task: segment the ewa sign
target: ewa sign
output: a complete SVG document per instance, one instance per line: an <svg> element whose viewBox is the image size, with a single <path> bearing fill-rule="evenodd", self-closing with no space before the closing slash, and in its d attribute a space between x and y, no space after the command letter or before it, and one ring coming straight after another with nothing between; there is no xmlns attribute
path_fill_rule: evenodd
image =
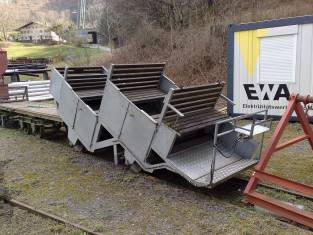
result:
<svg viewBox="0 0 313 235"><path fill-rule="evenodd" d="M233 100L236 105L233 107L229 107L229 113L233 115L242 114L268 109L271 116L281 116L287 106L289 96L293 93L299 93L305 95L313 95L313 16L299 17L236 25L231 25L229 33L228 64L228 97Z"/></svg>
<svg viewBox="0 0 313 235"><path fill-rule="evenodd" d="M285 84L281 84L277 85L273 84L256 84L258 85L252 84L244 84L245 91L248 99L251 100L259 100L263 101L270 100L274 100L278 101L282 98L288 99L290 97L290 93L287 85Z"/></svg>

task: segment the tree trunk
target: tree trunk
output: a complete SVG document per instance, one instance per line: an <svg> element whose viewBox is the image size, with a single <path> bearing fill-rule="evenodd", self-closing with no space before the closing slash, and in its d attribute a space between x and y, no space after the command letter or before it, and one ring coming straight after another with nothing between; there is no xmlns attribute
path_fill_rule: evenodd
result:
<svg viewBox="0 0 313 235"><path fill-rule="evenodd" d="M4 40L5 41L7 41L7 37L5 28L3 26L2 28L2 32Z"/></svg>

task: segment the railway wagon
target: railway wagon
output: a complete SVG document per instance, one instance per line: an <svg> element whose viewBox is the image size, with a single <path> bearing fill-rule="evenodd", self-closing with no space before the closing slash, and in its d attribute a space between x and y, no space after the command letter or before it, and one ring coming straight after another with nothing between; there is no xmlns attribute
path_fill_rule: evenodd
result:
<svg viewBox="0 0 313 235"><path fill-rule="evenodd" d="M265 126L268 120L265 111L238 118L230 118L224 113L215 109L217 101L221 95L224 84L220 82L198 86L180 88L176 86L168 88L167 94L159 93L160 84L151 83L149 88L140 85L152 81L143 79L140 84L134 77L138 71L146 71L144 65L112 65L110 69L107 83L105 89L99 115L99 122L116 137L125 150L125 158L126 164L138 164L144 171L151 172L158 169L167 169L180 175L196 186L203 187L213 187L244 170L256 164L259 158L258 151L262 141L258 143L254 136L270 130ZM239 120L249 117L253 119L252 123L244 126L238 125ZM261 113L266 117L262 120L257 120L255 116ZM139 100L128 94L132 89L136 90L135 95ZM130 78L126 82L121 75L126 72ZM150 93L156 94L152 98L145 95L150 88Z"/></svg>
<svg viewBox="0 0 313 235"><path fill-rule="evenodd" d="M97 126L98 126L98 113L107 77L107 69L103 67L73 67L71 68L68 67L64 68L56 68L52 70L51 93L56 101L58 113L66 125L67 127L69 141L72 145L76 145L80 144L85 147L88 151L93 152L98 149L104 148L109 146L113 146L114 138L111 136L99 144L95 138Z"/></svg>
<svg viewBox="0 0 313 235"><path fill-rule="evenodd" d="M123 160L117 155L116 148L119 144L124 150L123 159L127 165L131 165L139 167L145 171L152 172L158 169L167 169L180 175L196 186L203 187L213 187L244 170L255 165L258 161L263 139L257 140L256 135L262 135L270 129L265 125L268 123L267 110L235 118L230 118L224 113L215 108L217 101L221 97L231 102L221 94L225 83L219 82L198 86L180 88L164 75L165 63L158 63L154 64L112 64L105 79L104 76L106 71L101 73L98 68L96 69L100 78L95 78L95 71L85 68L73 68L55 69L52 80L51 89L57 103L58 112L68 127L70 141L74 144L80 143L90 152L110 146L114 146L115 164ZM251 124L240 125L240 121L245 118L252 118ZM262 120L256 119L259 114L265 115Z"/></svg>

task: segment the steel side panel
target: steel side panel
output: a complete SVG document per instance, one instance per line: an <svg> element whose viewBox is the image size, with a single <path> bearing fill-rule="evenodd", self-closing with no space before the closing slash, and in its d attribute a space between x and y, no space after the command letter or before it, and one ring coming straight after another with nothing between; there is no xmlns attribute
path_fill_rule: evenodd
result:
<svg viewBox="0 0 313 235"><path fill-rule="evenodd" d="M64 79L60 73L55 69L53 69L51 78L50 91L52 95L57 102L60 102L60 100L62 84L65 83Z"/></svg>
<svg viewBox="0 0 313 235"><path fill-rule="evenodd" d="M71 127L74 125L75 118L78 101L79 99L68 85L64 83L62 87L61 88L61 93L60 97L59 106L58 110L61 117L65 124Z"/></svg>
<svg viewBox="0 0 313 235"><path fill-rule="evenodd" d="M91 146L97 121L97 116L86 104L81 101L79 101L77 108L76 120L74 126L74 130L82 144L89 150Z"/></svg>
<svg viewBox="0 0 313 235"><path fill-rule="evenodd" d="M164 75L162 75L160 79L160 89L163 91L168 93L171 88L178 88L173 81L172 81Z"/></svg>
<svg viewBox="0 0 313 235"><path fill-rule="evenodd" d="M159 154L161 157L166 158L169 154L175 141L176 137L176 132L166 126L162 123L158 130L158 131L153 141L152 148L155 152Z"/></svg>
<svg viewBox="0 0 313 235"><path fill-rule="evenodd" d="M154 123L147 117L145 113L138 109L134 104L130 104L130 105L125 121L120 138L121 140L127 147L139 160L144 161L154 134L156 126L156 123Z"/></svg>
<svg viewBox="0 0 313 235"><path fill-rule="evenodd" d="M121 131L127 110L127 109L129 102L110 82L107 82L106 88L105 88L100 109L99 114L99 121L111 134L112 135L117 138L119 135Z"/></svg>

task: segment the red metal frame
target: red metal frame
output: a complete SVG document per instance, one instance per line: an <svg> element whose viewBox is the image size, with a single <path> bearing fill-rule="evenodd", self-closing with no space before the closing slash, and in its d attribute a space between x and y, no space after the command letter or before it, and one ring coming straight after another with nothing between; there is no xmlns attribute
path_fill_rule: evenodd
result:
<svg viewBox="0 0 313 235"><path fill-rule="evenodd" d="M3 74L5 73L7 66L8 61L7 60L7 52L0 49L0 100L3 99L8 99L9 97L8 85L4 84Z"/></svg>
<svg viewBox="0 0 313 235"><path fill-rule="evenodd" d="M0 78L2 78L2 76L5 72L7 67L8 60L7 62L7 53L6 51L2 51L0 47Z"/></svg>
<svg viewBox="0 0 313 235"><path fill-rule="evenodd" d="M313 102L313 97L308 96L292 95L289 102L288 106L271 139L268 146L263 153L260 161L245 190L245 202L253 204L266 209L278 215L289 219L310 227L313 228L313 213L308 212L297 208L286 203L263 195L254 191L259 181L264 181L284 187L309 196L313 196L313 187L296 182L266 173L265 170L273 154L278 151L285 148L302 141L308 140L313 150L313 131L310 126L309 119L303 108L302 103L305 105ZM301 136L288 141L282 144L278 144L286 127L287 126L294 111L297 113L298 120L301 124L305 134Z"/></svg>

